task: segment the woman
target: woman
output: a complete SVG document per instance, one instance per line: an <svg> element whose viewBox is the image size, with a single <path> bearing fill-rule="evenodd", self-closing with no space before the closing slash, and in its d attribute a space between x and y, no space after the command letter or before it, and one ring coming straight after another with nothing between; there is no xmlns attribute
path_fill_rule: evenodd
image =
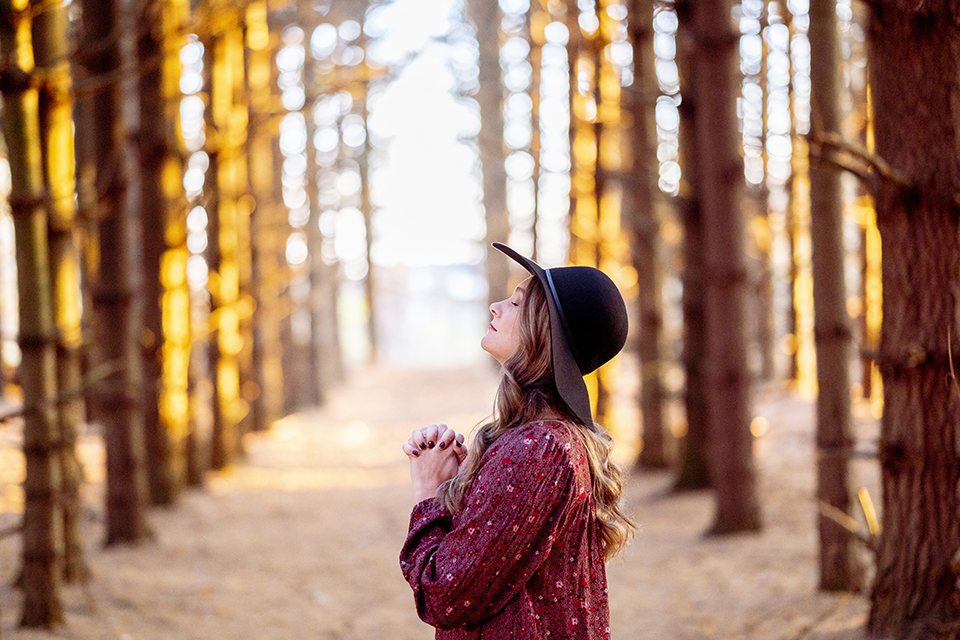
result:
<svg viewBox="0 0 960 640"><path fill-rule="evenodd" d="M633 527L619 506L621 482L619 469L609 460L612 439L592 420L589 397L582 377L619 353L627 337L626 306L615 286L601 271L587 267L564 267L546 270L504 245L493 245L532 273L506 300L491 305L493 319L480 345L503 365L492 421L480 427L468 455L460 435L440 424L416 430L403 448L410 459L415 499L407 540L401 553L401 567L414 592L419 617L437 629L437 639L609 639L610 632L604 561L622 549Z"/></svg>

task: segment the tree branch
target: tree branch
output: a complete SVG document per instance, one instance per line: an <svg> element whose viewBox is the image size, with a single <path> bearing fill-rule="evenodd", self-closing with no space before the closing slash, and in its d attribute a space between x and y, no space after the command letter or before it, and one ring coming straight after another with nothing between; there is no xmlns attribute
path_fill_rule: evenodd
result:
<svg viewBox="0 0 960 640"><path fill-rule="evenodd" d="M823 133L811 133L807 137L811 150L816 147L829 151L837 151L845 153L864 164L878 176L894 184L902 190L910 190L914 188L914 184L906 174L897 170L877 154L871 152L861 146L845 140L838 134L830 132ZM863 179L863 172L855 171L846 166L841 167L849 170ZM826 160L836 160L828 157L821 153L816 156Z"/></svg>

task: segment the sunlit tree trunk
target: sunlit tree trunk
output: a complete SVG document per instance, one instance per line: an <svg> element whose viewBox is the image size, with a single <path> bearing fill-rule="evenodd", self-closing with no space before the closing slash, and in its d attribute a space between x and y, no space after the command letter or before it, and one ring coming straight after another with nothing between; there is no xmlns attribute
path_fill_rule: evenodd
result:
<svg viewBox="0 0 960 640"><path fill-rule="evenodd" d="M323 403L327 389L327 382L323 360L334 355L325 349L325 315L335 311L326 306L324 293L328 284L324 278L331 274L322 261L323 238L319 226L320 209L318 180L319 172L316 147L313 143L316 130L314 107L319 96L319 88L317 80L316 62L308 42L305 46L305 57L303 66L304 104L301 111L305 121L306 133L306 190L309 215L305 231L307 237L310 292L307 306L310 318L310 338L307 349L309 378L305 389L306 393L300 400L304 406L318 406ZM298 17L306 34L312 33L317 24L316 13L304 1L297 3Z"/></svg>
<svg viewBox="0 0 960 640"><path fill-rule="evenodd" d="M624 181L623 221L630 236L631 260L638 277L638 315L640 324L637 341L637 349L640 362L640 406L642 421L642 447L637 463L639 467L647 469L663 468L669 465L665 439L664 392L662 380L662 301L660 261L660 226L655 206L653 178L657 162L652 143L654 101L656 82L653 60L653 0L633 0L628 8L629 31L633 45L634 75L633 85L623 89L623 109L631 124L626 139L632 158L632 163Z"/></svg>
<svg viewBox="0 0 960 640"><path fill-rule="evenodd" d="M847 311L844 275L843 204L839 170L820 161L811 153L810 164L811 231L815 318L814 325L818 390L817 398L818 500L846 513L850 511L852 502L848 473L848 456L853 444L850 387L851 328ZM839 116L839 34L836 11L836 0L812 0L810 4L811 92L811 138L815 143L817 136L838 134L840 125ZM852 540L847 531L826 516L820 516L818 525L820 540L820 588L826 590L850 590L857 588L859 580Z"/></svg>
<svg viewBox="0 0 960 640"><path fill-rule="evenodd" d="M35 63L45 79L39 93L39 111L45 183L45 196L49 204L49 246L52 277L52 308L57 329L57 388L61 397L57 414L61 445L59 453L62 470L62 505L64 545L64 579L68 582L87 580L89 573L82 544L80 486L83 480L83 470L77 455L77 442L84 415L81 397L82 373L80 360L81 330L81 290L79 256L75 234L75 173L70 69L68 55L68 15L66 6L50 6L37 14L32 24Z"/></svg>
<svg viewBox="0 0 960 640"><path fill-rule="evenodd" d="M502 109L503 93L499 56L499 35L500 11L497 3L484 0L466 0L468 16L475 26L479 52L479 88L476 97L480 110L480 130L478 136L480 163L483 179L483 205L485 210L486 232L485 240L487 247L493 242L507 243L509 232L508 213L506 199L506 177L503 134L504 126ZM489 289L488 298L489 302L499 301L508 297L509 261L495 259L486 261L487 278Z"/></svg>
<svg viewBox="0 0 960 640"><path fill-rule="evenodd" d="M60 597L63 545L60 505L61 467L57 453L59 436L55 409L57 373L55 330L51 299L51 277L48 256L47 217L44 210L44 186L37 90L31 84L32 59L28 38L18 40L18 30L30 29L25 14L16 10L8 0L0 1L0 49L5 53L7 65L0 79L0 94L3 100L2 124L11 174L10 206L14 223L19 301L19 342L23 357L18 372L23 393L24 416L23 443L26 471L23 487L25 499L22 527L22 565L21 582L23 589L21 625L29 627L53 626L63 621L63 609Z"/></svg>
<svg viewBox="0 0 960 640"><path fill-rule="evenodd" d="M879 543L868 628L872 637L910 639L960 639L960 599L956 585L960 575L960 464L960 390L955 376L960 345L960 320L957 307L960 288L960 204L956 195L960 190L960 132L960 8L954 3L919 3L903 0L880 0L873 3L868 32L869 70L873 100L876 155L893 169L879 178L875 193L877 220L882 240L883 317L878 362L883 376L884 404L880 440L883 528Z"/></svg>
<svg viewBox="0 0 960 640"><path fill-rule="evenodd" d="M267 3L263 0L249 4L246 13L248 35L247 39L248 119L250 126L246 145L248 179L254 204L250 214L251 239L250 244L251 293L253 304L251 319L251 380L256 392L250 401L250 427L256 431L267 429L270 422L280 416L269 414L265 392L268 388L266 364L268 347L266 337L270 334L267 328L271 315L266 308L269 270L265 269L265 252L271 232L269 212L274 178L272 156L276 125L271 122L271 57L273 49L269 32Z"/></svg>
<svg viewBox="0 0 960 640"><path fill-rule="evenodd" d="M531 180L533 197L531 230L532 236L532 249L531 258L537 260L539 209L540 205L539 190L541 170L540 163L541 146L540 119L542 52L542 47L545 42L544 27L549 20L548 16L537 3L531 3L527 15L527 38L530 52L531 78L529 93L531 101L531 131L530 154L533 160Z"/></svg>
<svg viewBox="0 0 960 640"><path fill-rule="evenodd" d="M182 171L176 151L176 112L171 109L171 100L176 100L180 70L178 51L182 38L178 29L186 8L180 0L138 0L134 9L139 23L156 26L138 31L137 56L142 68L138 84L139 128L135 136L140 181L139 202L143 239L142 263L144 303L144 324L141 341L144 371L144 418L151 499L154 504L171 504L181 491L184 481L183 438L187 428L189 405L186 388L189 357L189 294L186 281L186 246L185 205L182 193Z"/></svg>
<svg viewBox="0 0 960 640"><path fill-rule="evenodd" d="M148 499L143 428L141 352L142 302L138 261L141 245L136 216L129 206L126 160L123 149L126 141L121 109L123 95L118 78L123 59L118 33L123 33L128 25L122 23L120 5L113 0L82 0L84 19L81 24L76 73L82 83L89 82L92 89L81 94L83 118L76 127L84 129L87 143L78 149L78 170L81 207L87 210L86 219L95 221L97 254L90 266L93 291L93 341L96 363L112 368L95 397L98 419L103 423L107 454L107 545L140 541L148 535L145 510Z"/></svg>
<svg viewBox="0 0 960 640"><path fill-rule="evenodd" d="M377 286L376 269L372 255L374 229L373 220L374 207L371 197L369 180L372 145L370 138L368 101L370 93L370 81L363 81L362 90L362 115L366 132L363 151L359 159L361 182L361 211L364 216L364 222L366 246L367 274L364 282L368 316L367 333L370 348L369 355L370 361L375 363L378 359L378 342Z"/></svg>
<svg viewBox="0 0 960 640"><path fill-rule="evenodd" d="M243 348L240 297L242 262L240 242L244 236L243 226L248 219L245 214L246 172L245 158L242 150L245 144L247 111L245 105L237 105L234 99L244 91L243 57L244 53L242 26L237 24L238 16L234 15L231 21L225 13L224 18L227 27L205 41L205 47L211 50L211 103L209 111L211 129L207 136L211 159L208 171L211 195L208 215L211 223L207 230L211 256L210 265L210 285L213 302L211 320L217 329L211 333L211 374L215 382L215 415L211 446L211 464L214 469L221 469L233 463L240 452L240 422L246 413L246 404L240 396L239 356Z"/></svg>
<svg viewBox="0 0 960 640"><path fill-rule="evenodd" d="M695 490L711 486L707 457L707 431L708 427L704 305L703 224L701 206L701 170L697 156L698 142L696 124L702 90L699 78L694 72L695 43L692 22L693 0L678 0L675 5L679 23L677 31L677 63L679 68L682 100L678 108L680 119L679 135L682 176L677 202L683 233L683 271L682 276L683 346L682 359L685 375L684 405L686 414L687 430L681 444L678 473L674 486L676 490Z"/></svg>
<svg viewBox="0 0 960 640"><path fill-rule="evenodd" d="M735 103L735 87L739 86L736 54L738 39L731 26L731 0L697 0L693 5L688 28L693 28L696 50L693 69L697 84L696 134L703 236L704 304L708 431L708 458L717 507L712 533L721 534L760 529L761 522L752 449L753 439L750 429L750 377L746 362L745 309L746 279L744 260L744 227L739 205L743 168L739 150Z"/></svg>

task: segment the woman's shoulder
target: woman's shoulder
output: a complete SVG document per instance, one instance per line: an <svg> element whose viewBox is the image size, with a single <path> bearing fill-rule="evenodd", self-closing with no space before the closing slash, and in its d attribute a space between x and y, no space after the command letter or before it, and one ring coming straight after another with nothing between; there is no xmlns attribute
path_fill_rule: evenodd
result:
<svg viewBox="0 0 960 640"><path fill-rule="evenodd" d="M583 447L583 443L577 427L571 423L557 419L538 419L518 426L508 431L495 443L499 449L508 449L516 451L548 451L565 452L569 454L579 453Z"/></svg>

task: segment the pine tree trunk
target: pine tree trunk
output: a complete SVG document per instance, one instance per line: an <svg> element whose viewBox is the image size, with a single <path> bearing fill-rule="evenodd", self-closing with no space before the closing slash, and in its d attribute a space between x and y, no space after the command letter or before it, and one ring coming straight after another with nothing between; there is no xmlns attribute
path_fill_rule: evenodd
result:
<svg viewBox="0 0 960 640"><path fill-rule="evenodd" d="M682 164L682 180L677 201L683 232L683 271L682 275L683 345L682 359L685 375L684 403L687 423L687 430L682 442L679 468L674 488L681 491L702 489L712 486L707 457L707 431L709 423L707 401L707 384L705 364L705 346L703 236L701 168L697 157L698 137L696 126L702 90L694 70L695 41L692 23L694 0L677 0L675 6L679 23L677 34L677 62L679 66L682 100L679 106L680 124L680 160Z"/></svg>
<svg viewBox="0 0 960 640"><path fill-rule="evenodd" d="M60 511L61 472L58 454L59 440L55 407L57 376L55 330L51 302L51 277L48 259L47 217L43 207L44 187L37 91L31 85L29 70L17 66L26 56L19 48L28 44L17 40L18 24L27 17L6 0L0 3L0 49L6 53L8 64L0 78L0 94L3 100L2 124L11 174L10 206L14 223L19 301L19 342L23 357L18 372L23 391L24 419L23 440L26 474L23 484L25 503L22 524L22 575L23 598L21 625L28 627L49 627L63 622L60 588L62 568L62 515Z"/></svg>
<svg viewBox="0 0 960 640"><path fill-rule="evenodd" d="M90 574L82 544L80 486L83 481L83 471L76 450L80 427L84 419L83 402L78 396L82 383L80 355L81 337L81 291L79 257L75 236L75 178L72 107L68 52L68 15L66 6L52 6L39 13L32 24L35 62L47 80L41 86L39 106L46 198L50 204L49 245L53 292L52 307L58 336L57 357L57 389L62 397L58 414L58 430L61 438L60 459L62 471L62 505L64 544L64 578L66 582L85 581Z"/></svg>
<svg viewBox="0 0 960 640"><path fill-rule="evenodd" d="M883 498L883 531L880 539L868 627L873 638L960 639L960 597L956 588L960 572L960 464L960 393L955 376L960 345L960 319L956 313L960 283L960 207L956 195L960 190L960 132L960 12L955 4L884 0L874 3L868 30L870 82L873 97L876 154L907 179L912 188L906 188L889 179L880 179L876 193L877 221L882 240L883 319L878 360L883 377L884 401L880 446Z"/></svg>
<svg viewBox="0 0 960 640"><path fill-rule="evenodd" d="M632 154L632 165L624 184L623 218L630 236L631 259L638 278L638 315L640 322L637 344L641 379L640 406L642 421L642 448L636 464L643 469L658 469L668 467L669 459L666 447L662 373L662 300L660 262L660 227L654 201L653 167L657 166L651 135L655 125L652 121L656 80L653 62L653 0L634 0L628 10L630 39L633 43L634 75L633 84L623 89L623 109L630 117L631 126L627 143Z"/></svg>
<svg viewBox="0 0 960 640"><path fill-rule="evenodd" d="M319 406L323 403L328 383L324 359L333 355L325 349L324 341L326 317L331 311L322 295L326 287L325 277L331 274L322 261L323 237L319 228L320 205L318 180L319 176L315 145L307 143L306 148L306 190L309 215L305 231L307 239L310 289L308 308L310 319L310 339L308 349L309 375L307 393L300 400L304 406ZM316 76L316 64L310 48L306 46L306 54L303 70L305 101L301 112L304 116L307 141L313 141L316 130L314 111L319 89ZM316 25L316 18L310 17L314 12L303 2L297 2L298 18L305 25L307 33L311 33Z"/></svg>
<svg viewBox="0 0 960 640"><path fill-rule="evenodd" d="M480 110L480 130L478 136L480 163L483 179L483 205L485 210L486 232L485 241L488 248L492 242L507 243L509 233L508 213L506 199L506 177L503 134L504 126L502 109L503 93L500 65L499 37L500 12L497 3L484 0L467 0L467 9L470 19L475 26L479 52L479 88L476 97ZM486 261L486 270L489 289L488 300L490 303L508 298L509 261L495 259Z"/></svg>
<svg viewBox="0 0 960 640"><path fill-rule="evenodd" d="M177 133L170 128L176 123L169 118L171 75L168 64L155 64L155 60L173 57L180 39L173 22L181 8L172 0L138 0L135 10L139 23L159 26L138 31L137 56L143 69L138 82L139 128L136 134L140 187L139 202L143 239L142 265L144 308L143 348L145 433L151 501L163 505L174 503L184 484L183 438L190 406L186 397L186 371L189 358L189 296L185 280L186 254L182 247L186 234L182 197L182 178L176 182L170 177L183 175L174 148Z"/></svg>
<svg viewBox="0 0 960 640"><path fill-rule="evenodd" d="M814 326L818 390L817 400L818 500L846 513L850 512L852 500L848 474L848 456L853 444L850 387L851 330L846 305L846 292L844 279L843 204L839 170L810 156L811 235L815 317ZM812 0L810 7L811 89L811 137L839 133L839 30L837 25L836 0ZM824 590L855 590L860 580L852 540L847 531L822 514L819 519L820 563L820 588Z"/></svg>
<svg viewBox="0 0 960 640"><path fill-rule="evenodd" d="M276 126L271 124L269 115L271 96L271 57L273 52L268 37L266 42L256 42L256 46L251 45L247 57L247 73L249 92L248 109L250 126L246 145L248 178L254 203L250 216L251 239L250 246L251 294L253 301L251 320L251 381L256 387L256 396L250 402L250 425L253 431L267 430L271 421L279 417L269 413L267 401L268 382L266 369L269 331L267 327L272 315L265 308L268 297L270 269L265 267L268 263L269 242L272 232L270 228L270 203L272 196L274 164L271 160ZM247 9L248 29L268 31L266 1L252 2Z"/></svg>
<svg viewBox="0 0 960 640"><path fill-rule="evenodd" d="M746 362L745 310L746 276L744 261L744 226L739 206L743 167L739 151L734 88L739 86L737 64L737 36L731 27L731 0L697 0L693 5L691 26L696 40L694 64L697 86L697 113L695 122L701 191L700 196L703 228L705 349L708 409L708 457L717 507L712 533L721 534L760 529L761 523L752 448L749 399L751 381Z"/></svg>
<svg viewBox="0 0 960 640"><path fill-rule="evenodd" d="M93 290L93 346L98 364L117 368L103 382L96 397L97 416L103 424L107 458L107 544L138 542L148 536L145 509L149 499L145 465L140 330L142 323L142 301L138 279L141 245L135 212L130 207L124 147L126 140L121 108L123 93L117 77L123 58L117 33L124 33L121 6L113 0L82 0L83 15L97 18L81 20L81 42L77 57L79 79L92 82L96 88L82 95L84 120L76 126L86 129L89 143L77 157L81 206L87 209L86 219L94 220L98 250L91 274Z"/></svg>

